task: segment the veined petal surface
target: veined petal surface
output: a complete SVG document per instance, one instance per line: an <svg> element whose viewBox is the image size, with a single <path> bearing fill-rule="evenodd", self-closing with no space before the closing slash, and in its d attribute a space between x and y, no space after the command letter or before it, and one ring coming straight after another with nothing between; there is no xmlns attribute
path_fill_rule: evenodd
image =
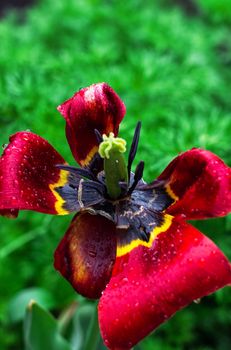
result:
<svg viewBox="0 0 231 350"><path fill-rule="evenodd" d="M84 212L75 216L67 232L56 250L54 266L72 285L77 292L89 298L95 299L99 298L110 278L116 255L116 245L115 226L112 222L100 215L92 215L86 212Z"/></svg>
<svg viewBox="0 0 231 350"><path fill-rule="evenodd" d="M54 148L45 140L39 136L31 132L19 132L10 137L10 142L4 151L0 159L0 214L7 216L16 216L19 209L33 210L49 214L67 214L67 211L62 209L62 198L53 190L57 186L65 185L67 173L55 167L58 164L65 164L64 160Z"/></svg>
<svg viewBox="0 0 231 350"><path fill-rule="evenodd" d="M58 107L59 112L63 115L66 121L66 133L67 139L74 157L81 166L88 166L92 161L98 149L98 142L94 130L97 129L102 134L108 134L112 132L117 135L120 123L124 116L126 111L125 106L123 102L110 86L105 83L98 83L78 91L73 96ZM100 168L96 170L102 170L102 160L98 159L101 163L96 165Z"/></svg>
<svg viewBox="0 0 231 350"><path fill-rule="evenodd" d="M106 346L112 350L120 349L127 350L131 348L161 324L167 320L176 312L196 299L209 294L226 285L231 283L231 267L228 260L213 242L192 226L179 219L173 219L172 224L166 231L159 234L154 241L152 247L139 246L124 256L117 258L110 281L105 290L99 302L99 319L101 332Z"/></svg>
<svg viewBox="0 0 231 350"><path fill-rule="evenodd" d="M231 169L221 159L211 152L201 149L196 148L181 154L172 161L157 179L166 181L166 189L175 202L165 211L173 216L182 215L187 219L200 219L227 215L231 210Z"/></svg>

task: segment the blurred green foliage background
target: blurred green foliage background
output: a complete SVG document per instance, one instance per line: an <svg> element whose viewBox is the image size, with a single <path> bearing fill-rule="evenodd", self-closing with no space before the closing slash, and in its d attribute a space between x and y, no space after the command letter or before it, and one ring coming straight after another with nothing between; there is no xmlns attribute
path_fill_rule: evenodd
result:
<svg viewBox="0 0 231 350"><path fill-rule="evenodd" d="M216 153L231 166L231 89L231 8L229 0L208 0L186 1L162 0L153 1L129 0L125 1L73 0L40 0L25 11L8 11L0 20L0 144L7 144L9 135L19 130L30 130L44 137L63 155L70 164L75 164L64 136L64 121L56 110L56 106L72 95L76 90L96 82L106 81L116 90L127 105L127 115L121 127L120 135L130 141L137 121L142 119L142 131L137 160L143 159L146 163L145 180L150 181L158 175L173 157L180 152L193 147L203 147ZM31 296L57 316L74 300L82 305L83 301L53 268L53 252L69 224L71 217L52 217L30 212L21 212L17 220L0 219L0 325L3 331L0 335L0 350L24 349L22 337L22 319L27 301ZM203 299L199 305L194 304L180 312L134 349L146 350L176 350L181 349L196 350L229 350L231 346L231 292L229 287ZM231 216L225 218L209 220L194 224L217 243L231 260ZM81 337L79 322L75 322L75 335ZM85 307L91 306L89 302L85 302ZM99 349L105 349L102 344Z"/></svg>

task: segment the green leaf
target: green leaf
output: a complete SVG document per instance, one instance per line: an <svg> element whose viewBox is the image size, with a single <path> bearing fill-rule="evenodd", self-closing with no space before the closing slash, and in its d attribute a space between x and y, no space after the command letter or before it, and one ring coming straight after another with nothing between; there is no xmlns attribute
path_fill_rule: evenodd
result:
<svg viewBox="0 0 231 350"><path fill-rule="evenodd" d="M21 291L14 296L10 301L8 305L8 311L7 315L8 317L8 321L11 323L20 321L24 318L26 306L28 305L29 301L33 299L34 300L44 307L49 309L50 308L54 306L54 301L51 294L46 290L42 288L29 288Z"/></svg>
<svg viewBox="0 0 231 350"><path fill-rule="evenodd" d="M100 338L98 319L97 302L90 302L92 303L87 303L80 305L75 314L73 320L73 325L71 337L71 343L74 350L94 350L98 349L99 342ZM107 349L103 345L99 349Z"/></svg>
<svg viewBox="0 0 231 350"><path fill-rule="evenodd" d="M24 332L25 350L39 350L43 349L56 350L71 350L71 347L65 339L60 335L57 321L53 317L52 315L33 301L31 301L27 309L24 322Z"/></svg>
<svg viewBox="0 0 231 350"><path fill-rule="evenodd" d="M73 349L78 350L82 350L83 348L84 341L86 340L87 333L89 326L92 314L94 311L94 304L90 303L87 303L80 305L77 309L75 314L73 318L73 326L71 334L71 342Z"/></svg>

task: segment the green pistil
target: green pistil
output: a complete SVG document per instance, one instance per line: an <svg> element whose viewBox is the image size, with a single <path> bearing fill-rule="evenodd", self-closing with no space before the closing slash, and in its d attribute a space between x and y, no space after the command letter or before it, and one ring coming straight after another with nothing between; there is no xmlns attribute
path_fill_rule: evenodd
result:
<svg viewBox="0 0 231 350"><path fill-rule="evenodd" d="M108 135L110 136L103 135L103 141L99 146L99 153L102 158L104 158L104 164L105 180L108 194L110 198L114 200L118 198L121 194L121 188L118 182L128 182L128 178L127 167L123 153L126 151L126 141L121 138L115 138L112 132Z"/></svg>

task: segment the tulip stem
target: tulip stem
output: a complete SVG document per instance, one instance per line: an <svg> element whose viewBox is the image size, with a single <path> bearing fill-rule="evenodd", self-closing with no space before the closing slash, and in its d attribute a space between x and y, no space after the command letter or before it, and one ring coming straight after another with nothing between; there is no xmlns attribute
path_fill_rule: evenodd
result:
<svg viewBox="0 0 231 350"><path fill-rule="evenodd" d="M83 350L96 350L98 346L98 344L100 337L99 331L98 320L97 303L95 303L93 312L92 314L90 323L86 337L86 341Z"/></svg>

